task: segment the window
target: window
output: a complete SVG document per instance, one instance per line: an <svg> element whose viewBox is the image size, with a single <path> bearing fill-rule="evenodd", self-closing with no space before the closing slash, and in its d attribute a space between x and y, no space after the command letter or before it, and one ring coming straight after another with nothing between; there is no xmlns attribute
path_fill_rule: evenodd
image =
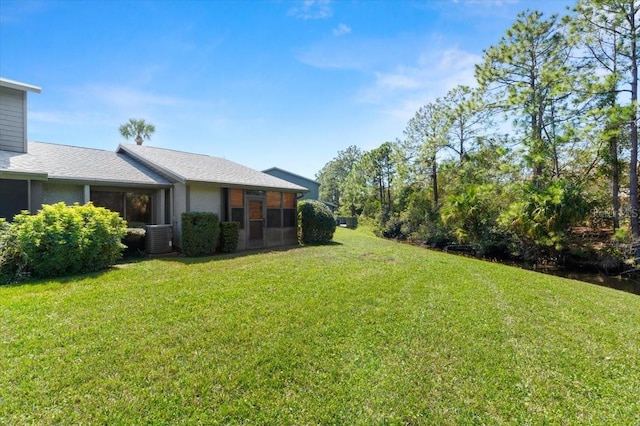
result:
<svg viewBox="0 0 640 426"><path fill-rule="evenodd" d="M152 223L151 206L151 196L147 194L125 193L125 219L129 222L135 222L147 224Z"/></svg>
<svg viewBox="0 0 640 426"><path fill-rule="evenodd" d="M272 228L277 228L282 227L282 209L269 208L268 210L267 208L267 227Z"/></svg>
<svg viewBox="0 0 640 426"><path fill-rule="evenodd" d="M267 199L267 227L271 228L292 227L296 226L296 193L286 193L269 191L266 193Z"/></svg>
<svg viewBox="0 0 640 426"><path fill-rule="evenodd" d="M18 214L23 210L29 210L29 196L28 181L22 180L0 179L0 217L4 218L8 221L12 221L14 216Z"/></svg>
<svg viewBox="0 0 640 426"><path fill-rule="evenodd" d="M124 194L120 192L92 191L91 190L90 196L91 200L95 206L103 207L112 211L117 212L124 216Z"/></svg>
<svg viewBox="0 0 640 426"><path fill-rule="evenodd" d="M283 209L283 227L295 227L296 225L296 210L294 209Z"/></svg>
<svg viewBox="0 0 640 426"><path fill-rule="evenodd" d="M240 208L232 208L231 211L231 221L238 222L240 223L239 227L240 229L244 229L244 209Z"/></svg>
<svg viewBox="0 0 640 426"><path fill-rule="evenodd" d="M283 193L283 227L296 227L296 193Z"/></svg>
<svg viewBox="0 0 640 426"><path fill-rule="evenodd" d="M229 189L229 195L231 210L231 221L239 222L240 225L239 228L244 230L244 191L241 189Z"/></svg>
<svg viewBox="0 0 640 426"><path fill-rule="evenodd" d="M267 227L272 228L278 228L282 226L282 193L271 191L266 192L267 202Z"/></svg>
<svg viewBox="0 0 640 426"><path fill-rule="evenodd" d="M128 222L135 222L147 224L152 223L152 195L140 193L107 191L91 191L90 198L94 205L105 208L118 213Z"/></svg>

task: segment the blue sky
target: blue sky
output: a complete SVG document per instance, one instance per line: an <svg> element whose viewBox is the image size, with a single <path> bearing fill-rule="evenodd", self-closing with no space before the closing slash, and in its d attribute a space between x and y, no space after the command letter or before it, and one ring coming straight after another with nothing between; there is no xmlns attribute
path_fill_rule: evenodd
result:
<svg viewBox="0 0 640 426"><path fill-rule="evenodd" d="M420 106L427 104L459 84L474 85L473 66L481 61L482 51L497 42L521 11L532 8L550 14L562 12L575 1L551 0L312 1L21 1L1 0L0 5L0 76L42 87L42 94L29 93L29 140L114 150L123 140L117 129L130 118L143 118L157 127L148 145L219 156L259 170L276 166L311 178L340 151L354 144L365 151L401 137L407 122Z"/></svg>

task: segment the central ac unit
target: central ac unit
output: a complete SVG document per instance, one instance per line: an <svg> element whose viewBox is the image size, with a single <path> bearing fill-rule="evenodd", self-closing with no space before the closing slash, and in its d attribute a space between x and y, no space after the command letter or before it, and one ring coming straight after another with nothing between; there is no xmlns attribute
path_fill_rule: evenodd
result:
<svg viewBox="0 0 640 426"><path fill-rule="evenodd" d="M150 254L155 254L168 253L172 251L172 225L169 224L165 225L146 225L146 251Z"/></svg>

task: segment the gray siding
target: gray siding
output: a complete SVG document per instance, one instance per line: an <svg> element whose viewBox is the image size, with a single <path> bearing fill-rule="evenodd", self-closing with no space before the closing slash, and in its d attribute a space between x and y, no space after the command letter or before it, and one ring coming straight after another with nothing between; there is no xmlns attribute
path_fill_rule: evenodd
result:
<svg viewBox="0 0 640 426"><path fill-rule="evenodd" d="M319 183L310 179L291 173L281 169L276 168L272 168L264 171L264 173L271 175L300 186L307 188L309 192L304 193L300 199L306 199L319 200Z"/></svg>
<svg viewBox="0 0 640 426"><path fill-rule="evenodd" d="M26 152L26 92L4 87L0 87L0 150L19 152Z"/></svg>

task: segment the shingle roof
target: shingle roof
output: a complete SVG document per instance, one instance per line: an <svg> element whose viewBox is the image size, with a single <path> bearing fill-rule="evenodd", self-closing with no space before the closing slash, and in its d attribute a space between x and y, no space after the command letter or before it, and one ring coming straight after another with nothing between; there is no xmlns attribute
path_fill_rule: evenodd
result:
<svg viewBox="0 0 640 426"><path fill-rule="evenodd" d="M41 179L45 179L47 174L45 168L36 156L29 154L10 151L6 151L0 150L0 178L5 174L17 174L35 176Z"/></svg>
<svg viewBox="0 0 640 426"><path fill-rule="evenodd" d="M307 188L295 184L222 158L210 156L141 145L121 144L118 151L127 153L137 160L179 182L201 182L260 189L275 189L288 191L307 192Z"/></svg>
<svg viewBox="0 0 640 426"><path fill-rule="evenodd" d="M46 174L48 179L120 185L158 185L165 186L170 184L168 180L125 155L110 151L38 142L28 142L28 154L9 153L5 151L0 151L0 170L12 173L31 173Z"/></svg>
<svg viewBox="0 0 640 426"><path fill-rule="evenodd" d="M265 173L275 175L279 173L282 174L300 179L308 182L312 184L316 184L319 185L321 184L317 181L304 176L299 175L283 169L276 167L272 167L261 172Z"/></svg>

